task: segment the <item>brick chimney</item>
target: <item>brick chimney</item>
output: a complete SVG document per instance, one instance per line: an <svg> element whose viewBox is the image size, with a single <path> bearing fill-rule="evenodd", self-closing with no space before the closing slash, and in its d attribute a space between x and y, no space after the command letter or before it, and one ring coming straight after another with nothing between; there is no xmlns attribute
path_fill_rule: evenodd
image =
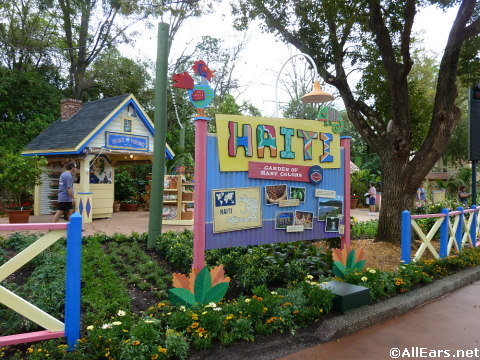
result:
<svg viewBox="0 0 480 360"><path fill-rule="evenodd" d="M82 108L82 104L81 100L75 99L65 98L60 101L61 113L61 121L66 121L69 119Z"/></svg>

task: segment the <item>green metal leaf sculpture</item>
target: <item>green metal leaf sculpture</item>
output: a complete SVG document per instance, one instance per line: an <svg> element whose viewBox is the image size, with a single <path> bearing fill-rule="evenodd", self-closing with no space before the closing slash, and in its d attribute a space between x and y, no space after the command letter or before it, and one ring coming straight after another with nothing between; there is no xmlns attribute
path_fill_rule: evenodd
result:
<svg viewBox="0 0 480 360"><path fill-rule="evenodd" d="M338 277L344 279L346 274L353 271L360 271L365 264L366 260L363 259L364 255L363 251L360 247L357 254L356 249L353 249L349 246L342 249L332 249L332 257L334 261L333 269L333 273Z"/></svg>
<svg viewBox="0 0 480 360"><path fill-rule="evenodd" d="M209 271L206 266L200 271L193 269L189 276L177 273L173 273L173 284L174 288L169 290L169 297L173 305L190 307L196 304L207 304L211 302L217 303L223 299L228 288L230 278L224 276L223 265L220 265Z"/></svg>

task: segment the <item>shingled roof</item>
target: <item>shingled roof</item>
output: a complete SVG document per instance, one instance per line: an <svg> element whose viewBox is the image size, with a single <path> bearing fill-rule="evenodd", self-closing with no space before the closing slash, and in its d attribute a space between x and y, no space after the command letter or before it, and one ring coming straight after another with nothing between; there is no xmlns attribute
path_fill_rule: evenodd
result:
<svg viewBox="0 0 480 360"><path fill-rule="evenodd" d="M63 121L59 118L43 132L39 135L26 146L26 151L60 149L74 149L100 124L120 105L132 94L125 94L114 97L104 99L83 104L81 109L74 115L70 119Z"/></svg>

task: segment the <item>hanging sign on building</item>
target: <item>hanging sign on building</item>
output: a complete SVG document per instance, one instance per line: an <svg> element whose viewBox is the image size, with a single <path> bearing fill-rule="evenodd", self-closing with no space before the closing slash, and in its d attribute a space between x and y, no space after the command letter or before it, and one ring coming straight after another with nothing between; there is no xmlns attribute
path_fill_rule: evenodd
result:
<svg viewBox="0 0 480 360"><path fill-rule="evenodd" d="M148 136L136 135L132 135L123 133L119 133L106 131L105 134L105 144L106 148L115 149L133 150L140 151L148 151Z"/></svg>

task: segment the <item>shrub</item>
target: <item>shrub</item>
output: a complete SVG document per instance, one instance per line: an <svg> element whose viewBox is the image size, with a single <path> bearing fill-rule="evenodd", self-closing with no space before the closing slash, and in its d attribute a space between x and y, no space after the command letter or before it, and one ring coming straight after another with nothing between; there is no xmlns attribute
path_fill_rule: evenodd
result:
<svg viewBox="0 0 480 360"><path fill-rule="evenodd" d="M378 220L370 220L365 222L351 222L351 239L371 239L375 238L378 228Z"/></svg>
<svg viewBox="0 0 480 360"><path fill-rule="evenodd" d="M308 242L295 242L256 246L247 246L210 250L206 252L206 260L207 266L212 267L223 263L227 275L231 277L240 288L248 293L255 287L263 284L281 286L300 278L304 278L307 274L326 275L331 273L331 258L329 252ZM173 271L184 273L189 273L192 265L193 241L193 233L187 229L180 233L168 232L161 235L156 243L159 251L168 261L172 266Z"/></svg>

